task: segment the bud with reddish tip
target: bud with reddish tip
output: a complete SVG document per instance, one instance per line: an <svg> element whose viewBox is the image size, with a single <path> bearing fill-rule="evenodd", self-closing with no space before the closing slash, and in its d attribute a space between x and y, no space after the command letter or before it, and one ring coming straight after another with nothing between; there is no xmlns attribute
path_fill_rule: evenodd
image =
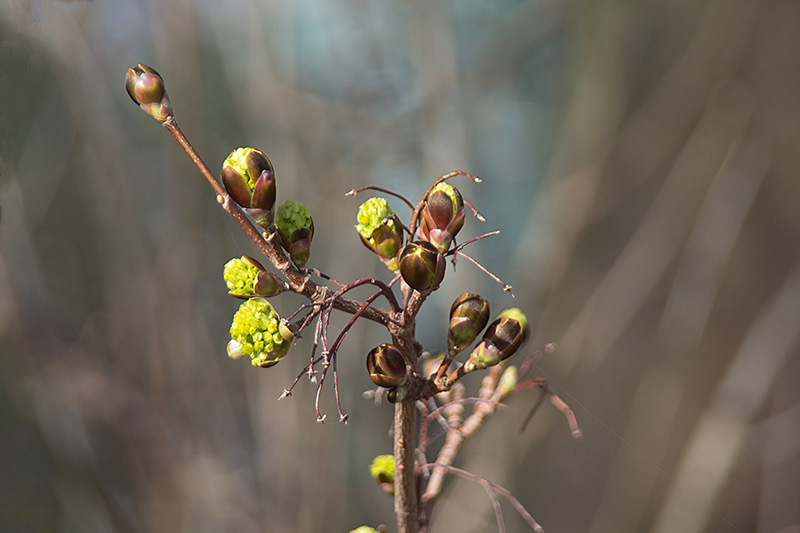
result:
<svg viewBox="0 0 800 533"><path fill-rule="evenodd" d="M450 321L448 335L448 353L450 357L460 352L470 345L487 324L490 314L489 303L479 295L465 292L458 297L452 304L450 312Z"/></svg>
<svg viewBox="0 0 800 533"><path fill-rule="evenodd" d="M469 359L465 364L465 370L468 372L487 368L507 359L514 355L529 335L529 324L526 316L517 308L511 308L502 312L488 328L482 340L472 352Z"/></svg>
<svg viewBox="0 0 800 533"><path fill-rule="evenodd" d="M165 122L168 118L173 116L173 112L163 79L154 68L140 63L135 67L127 69L125 86L127 91L133 101L143 110L161 123Z"/></svg>
<svg viewBox="0 0 800 533"><path fill-rule="evenodd" d="M465 218L463 200L458 190L444 181L435 186L428 195L424 206L420 214L420 222L415 236L418 240L430 242L443 254L448 251L454 238L463 226Z"/></svg>
<svg viewBox="0 0 800 533"><path fill-rule="evenodd" d="M310 253L310 247L314 232L314 225L308 208L301 203L292 200L288 200L277 209L275 223L282 247L288 252L294 264L301 268L305 265Z"/></svg>
<svg viewBox="0 0 800 533"><path fill-rule="evenodd" d="M226 190L233 200L245 210L260 226L267 228L272 225L274 217L274 206L276 199L276 180L273 167L269 159L259 150L252 148L238 148L229 155L223 164L221 175L221 180Z"/></svg>
<svg viewBox="0 0 800 533"><path fill-rule="evenodd" d="M402 249L399 256L399 269L404 281L411 287L421 292L437 288L444 278L446 263L444 256L431 244L427 242L412 242Z"/></svg>
<svg viewBox="0 0 800 533"><path fill-rule="evenodd" d="M407 379L407 370L405 360L399 350L393 345L384 343L371 350L367 356L366 365L372 381L378 386L388 388L397 387L403 385Z"/></svg>
<svg viewBox="0 0 800 533"><path fill-rule="evenodd" d="M402 246L403 236L403 228L385 199L374 197L363 203L359 208L357 217L358 223L355 227L365 245L376 254L387 267L396 272L399 268L397 257Z"/></svg>

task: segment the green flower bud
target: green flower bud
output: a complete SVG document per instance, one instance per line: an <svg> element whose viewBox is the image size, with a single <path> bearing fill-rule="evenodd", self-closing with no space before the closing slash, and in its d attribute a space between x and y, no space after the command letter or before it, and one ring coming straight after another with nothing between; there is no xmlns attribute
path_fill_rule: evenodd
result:
<svg viewBox="0 0 800 533"><path fill-rule="evenodd" d="M254 289L255 282L258 275L263 269L259 263L253 259L246 256L232 259L225 264L223 272L223 277L229 289L229 294L242 298L248 298L256 295Z"/></svg>
<svg viewBox="0 0 800 533"><path fill-rule="evenodd" d="M496 388L501 391L504 396L509 395L518 382L518 369L512 365L506 368L498 381L497 387Z"/></svg>
<svg viewBox="0 0 800 533"><path fill-rule="evenodd" d="M380 530L382 529L376 529L369 526L361 526L356 529L350 531L349 533L380 533L386 529Z"/></svg>
<svg viewBox="0 0 800 533"><path fill-rule="evenodd" d="M260 226L267 228L272 225L274 216L273 210L276 199L276 180L271 162L261 151L253 148L238 148L229 155L223 164L221 175L221 180L226 190L233 200L245 210Z"/></svg>
<svg viewBox="0 0 800 533"><path fill-rule="evenodd" d="M365 245L371 250L378 255L382 262L394 272L398 269L397 255L402 246L403 234L403 229L396 216L385 199L376 197L368 200L360 206L357 217L358 223L355 227Z"/></svg>
<svg viewBox="0 0 800 533"><path fill-rule="evenodd" d="M256 296L271 297L281 293L285 290L285 284L275 275L265 271L264 267L255 259L246 255L239 258L232 259L224 266L223 277L228 287L230 295L244 299Z"/></svg>
<svg viewBox="0 0 800 533"><path fill-rule="evenodd" d="M135 67L127 69L125 86L128 94L137 105L160 123L165 122L168 118L173 116L173 112L163 79L154 68L140 63Z"/></svg>
<svg viewBox="0 0 800 533"><path fill-rule="evenodd" d="M487 324L490 314L489 303L479 295L465 292L458 297L452 304L450 312L450 321L448 335L448 352L451 357L460 352L470 345Z"/></svg>
<svg viewBox="0 0 800 533"><path fill-rule="evenodd" d="M393 455L378 455L373 461L370 467L370 473L373 478L379 485L382 490L387 494L394 495L395 460Z"/></svg>
<svg viewBox="0 0 800 533"><path fill-rule="evenodd" d="M289 254L294 264L303 268L310 254L310 247L314 232L314 225L308 208L299 202L288 200L278 208L275 223L282 246Z"/></svg>
<svg viewBox="0 0 800 533"><path fill-rule="evenodd" d="M464 224L465 216L462 197L457 189L445 182L441 182L434 187L429 194L421 213L419 226L415 235L416 240L430 242L442 253L448 252L453 240Z"/></svg>
<svg viewBox="0 0 800 533"><path fill-rule="evenodd" d="M264 298L251 298L242 303L234 316L230 330L231 340L228 345L228 353L230 357L236 358L246 355L250 357L254 366L269 367L280 361L287 353L291 343L292 335L286 328L281 326L279 316L272 306Z"/></svg>
<svg viewBox="0 0 800 533"><path fill-rule="evenodd" d="M427 242L412 242L404 247L399 256L399 269L404 281L411 287L421 292L437 288L444 278L446 263L444 256L438 252L434 246Z"/></svg>
<svg viewBox="0 0 800 533"><path fill-rule="evenodd" d="M472 352L469 359L464 365L467 372L486 368L497 364L513 356L526 339L529 333L529 324L526 316L517 308L511 308L502 312L489 327L484 335L483 339Z"/></svg>
<svg viewBox="0 0 800 533"><path fill-rule="evenodd" d="M373 382L378 386L388 388L395 387L405 384L407 377L407 372L405 360L400 351L393 345L384 343L371 350L367 355L366 364L368 371Z"/></svg>

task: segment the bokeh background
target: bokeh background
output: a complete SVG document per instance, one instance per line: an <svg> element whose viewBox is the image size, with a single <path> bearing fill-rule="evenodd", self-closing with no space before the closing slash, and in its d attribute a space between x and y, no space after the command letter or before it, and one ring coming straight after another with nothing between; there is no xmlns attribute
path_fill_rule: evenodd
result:
<svg viewBox="0 0 800 533"><path fill-rule="evenodd" d="M275 400L307 361L311 341L302 338L282 363L266 371L226 357L227 328L236 305L219 277L225 260L256 251L216 203L213 194L170 135L131 103L122 85L126 69L140 61L151 65L165 77L178 121L213 170L236 146L257 146L270 156L277 170L279 202L291 197L309 205L317 224L311 263L339 280L390 275L361 245L352 227L360 200L343 196L351 187L380 184L415 200L437 176L458 168L482 176L484 183L454 182L488 221L467 220L465 237L500 228L502 235L473 245L471 254L514 287L515 300L464 260L432 297L419 320L419 337L430 350L443 347L449 302L464 290L483 293L496 311L512 305L524 308L536 326L527 353L552 340L560 346L535 369L574 410L586 436L574 441L562 417L545 403L524 433L518 431L537 394L520 393L465 448L455 464L511 489L548 532L800 532L800 60L800 3L792 0L685 0L249 1L3 0L0 14L0 531L297 532L347 531L361 524L394 524L391 500L376 489L366 469L373 456L390 452L390 407L361 397L371 384L364 368L365 353L387 336L372 323L360 322L348 337L339 365L343 407L351 423L339 425L330 389L321 398L329 422L315 423L312 387L304 380L290 399ZM481 487L453 478L437 508L433 531L495 531L494 516ZM504 503L508 531L526 530L512 508ZM303 302L284 294L275 304L284 315ZM335 313L334 328L348 317Z"/></svg>

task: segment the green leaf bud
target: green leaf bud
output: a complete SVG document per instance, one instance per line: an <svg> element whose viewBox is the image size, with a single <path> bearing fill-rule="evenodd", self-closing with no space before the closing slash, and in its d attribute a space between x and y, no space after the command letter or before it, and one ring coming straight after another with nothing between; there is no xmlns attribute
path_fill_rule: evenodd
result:
<svg viewBox="0 0 800 533"><path fill-rule="evenodd" d="M466 372L487 368L507 359L514 355L529 335L529 324L526 316L517 308L511 308L502 312L488 328L482 340L472 352L469 359L465 364Z"/></svg>
<svg viewBox="0 0 800 533"><path fill-rule="evenodd" d="M278 208L275 221L282 247L288 252L294 264L301 268L305 266L310 253L310 247L314 232L314 225L308 208L301 203L291 200L286 200L286 202Z"/></svg>
<svg viewBox="0 0 800 533"><path fill-rule="evenodd" d="M387 494L394 495L395 460L393 455L380 455L375 458L370 466L370 473L373 478L379 485L382 490Z"/></svg>
<svg viewBox="0 0 800 533"><path fill-rule="evenodd" d="M385 527L380 527L377 529L364 525L366 526L361 526L355 529L350 531L349 533L385 533Z"/></svg>
<svg viewBox="0 0 800 533"><path fill-rule="evenodd" d="M457 189L445 182L441 182L434 187L429 194L420 215L420 222L415 236L416 240L430 242L442 253L448 252L453 240L464 224L465 216L462 197Z"/></svg>
<svg viewBox="0 0 800 533"><path fill-rule="evenodd" d="M407 379L407 370L405 360L401 352L394 346L390 344L384 343L371 350L367 355L366 364L368 371L373 382L378 386L387 388L396 387L404 384Z"/></svg>
<svg viewBox="0 0 800 533"><path fill-rule="evenodd" d="M173 116L173 112L163 79L155 69L141 63L136 66L127 70L125 86L130 97L137 105L160 123L165 122L168 118Z"/></svg>
<svg viewBox="0 0 800 533"><path fill-rule="evenodd" d="M245 355L250 357L254 366L269 367L280 361L286 354L290 346L292 336L288 329L281 325L280 317L271 305L263 298L251 298L242 303L234 316L230 330L231 340L228 345L228 355L235 358Z"/></svg>
<svg viewBox="0 0 800 533"><path fill-rule="evenodd" d="M448 352L451 357L460 352L470 345L485 327L488 322L490 314L490 307L488 302L479 295L465 292L458 297L452 304L450 312L450 321L448 335Z"/></svg>
<svg viewBox="0 0 800 533"><path fill-rule="evenodd" d="M403 229L387 202L384 198L375 197L368 200L359 207L357 218L358 223L355 227L365 245L371 250L378 255L382 262L394 272L398 269L397 255L402 246L403 236Z"/></svg>
<svg viewBox="0 0 800 533"><path fill-rule="evenodd" d="M274 216L274 206L276 199L276 180L273 167L268 158L259 150L252 148L239 148L230 153L222 165L221 180L226 190L233 200L245 210L260 226L267 228L272 225Z"/></svg>
<svg viewBox="0 0 800 533"><path fill-rule="evenodd" d="M444 278L446 263L444 256L438 252L434 246L427 242L412 242L404 247L399 256L399 269L404 281L411 287L421 292L436 289Z"/></svg>

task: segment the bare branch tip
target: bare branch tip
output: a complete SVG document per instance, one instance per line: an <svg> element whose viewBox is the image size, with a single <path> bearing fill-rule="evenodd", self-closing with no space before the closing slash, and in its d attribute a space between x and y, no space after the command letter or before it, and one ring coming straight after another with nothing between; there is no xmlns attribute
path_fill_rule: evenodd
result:
<svg viewBox="0 0 800 533"><path fill-rule="evenodd" d="M340 422L344 423L346 425L348 421L349 416L346 414L340 414L339 421Z"/></svg>
<svg viewBox="0 0 800 533"><path fill-rule="evenodd" d="M283 398L291 396L292 394L290 390L285 388L282 393L278 399L278 401L282 400Z"/></svg>
<svg viewBox="0 0 800 533"><path fill-rule="evenodd" d="M352 189L346 193L345 192L345 196L355 196L357 193L356 189Z"/></svg>
<svg viewBox="0 0 800 533"><path fill-rule="evenodd" d="M319 423L324 423L325 420L327 415L321 415L317 417L316 421Z"/></svg>
<svg viewBox="0 0 800 533"><path fill-rule="evenodd" d="M580 429L576 429L571 432L571 436L575 439L578 440L582 438L583 436L583 434L581 430Z"/></svg>

